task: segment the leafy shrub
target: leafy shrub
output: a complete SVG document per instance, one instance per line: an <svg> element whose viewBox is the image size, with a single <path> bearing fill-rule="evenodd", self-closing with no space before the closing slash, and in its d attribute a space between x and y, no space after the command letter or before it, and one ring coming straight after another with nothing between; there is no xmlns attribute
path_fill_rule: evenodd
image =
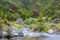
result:
<svg viewBox="0 0 60 40"><path fill-rule="evenodd" d="M27 23L28 25L34 23L36 23L37 19L33 18L30 18L24 21L26 25Z"/></svg>

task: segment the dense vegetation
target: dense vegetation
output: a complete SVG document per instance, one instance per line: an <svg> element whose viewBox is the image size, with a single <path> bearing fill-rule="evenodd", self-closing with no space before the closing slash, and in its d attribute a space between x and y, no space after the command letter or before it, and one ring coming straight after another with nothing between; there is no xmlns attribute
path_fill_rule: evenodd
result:
<svg viewBox="0 0 60 40"><path fill-rule="evenodd" d="M37 29L39 29L38 27L40 26L38 24L42 24L43 22L48 21L50 22L52 21L52 18L57 17L60 20L60 0L0 0L0 20L7 21L8 20L8 21L15 21L17 18L22 18L25 21L25 24L29 25L32 23L34 25L34 24L37 24L38 26ZM28 22L27 22L27 19L29 19L29 18L35 18L35 22L34 19L33 19L33 21L30 21L28 20ZM38 21L36 21L36 19L38 19ZM43 19L46 18L45 20ZM28 22L30 22L28 23ZM26 22L27 22L27 23ZM41 28L42 28L42 27ZM41 30L40 31L41 31Z"/></svg>

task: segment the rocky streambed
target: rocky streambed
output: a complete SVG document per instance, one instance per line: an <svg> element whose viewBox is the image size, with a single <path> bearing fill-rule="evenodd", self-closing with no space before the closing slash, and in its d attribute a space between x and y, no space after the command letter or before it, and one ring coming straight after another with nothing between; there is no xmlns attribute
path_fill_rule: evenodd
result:
<svg viewBox="0 0 60 40"><path fill-rule="evenodd" d="M50 35L42 37L37 37L33 38L25 37L15 37L8 39L4 38L0 39L1 40L60 40L60 35L58 34L50 34Z"/></svg>

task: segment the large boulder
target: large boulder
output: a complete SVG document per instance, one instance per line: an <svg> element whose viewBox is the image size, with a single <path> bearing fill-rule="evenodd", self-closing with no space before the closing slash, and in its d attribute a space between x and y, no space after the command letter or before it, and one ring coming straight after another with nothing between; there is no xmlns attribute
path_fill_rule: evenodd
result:
<svg viewBox="0 0 60 40"><path fill-rule="evenodd" d="M9 35L8 33L3 31L2 35L3 33L2 37L5 38Z"/></svg>
<svg viewBox="0 0 60 40"><path fill-rule="evenodd" d="M19 34L18 30L14 29L9 29L8 28L7 33L10 35L8 36L15 37L19 36L18 32Z"/></svg>
<svg viewBox="0 0 60 40"><path fill-rule="evenodd" d="M28 35L32 32L27 28L23 28L19 33L20 36L30 36Z"/></svg>

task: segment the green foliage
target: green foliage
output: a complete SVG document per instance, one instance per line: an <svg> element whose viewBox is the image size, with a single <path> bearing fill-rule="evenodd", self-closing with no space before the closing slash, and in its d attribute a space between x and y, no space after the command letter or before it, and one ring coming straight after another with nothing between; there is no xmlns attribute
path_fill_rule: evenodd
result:
<svg viewBox="0 0 60 40"><path fill-rule="evenodd" d="M36 14L36 12L35 13L32 11L34 9L34 10L38 10L37 13L40 13L38 15L39 18L45 17L46 15L47 17L53 17L55 14L56 11L59 10L60 6L59 7L60 3L57 1L56 0L50 0L48 1L48 0L45 1L45 0L32 0L30 1L30 0L2 0L0 4L0 9L2 10L0 12L3 12L3 14L1 13L1 15L0 15L2 18L3 14L6 15L6 18L10 20L11 18L13 19L13 18L16 19L15 17L19 18L16 16L16 12L18 14L19 17L23 18L24 20L33 16L36 17L36 15L35 14ZM57 2L55 3L55 2ZM14 17L12 18L12 17ZM34 14L34 15L33 15ZM35 16L34 16L35 15ZM10 18L10 19L9 18Z"/></svg>
<svg viewBox="0 0 60 40"><path fill-rule="evenodd" d="M30 18L24 21L24 23L28 25L29 25L36 22L36 19L34 18Z"/></svg>
<svg viewBox="0 0 60 40"><path fill-rule="evenodd" d="M21 18L25 20L25 19L29 18L31 14L29 13L27 9L21 9L20 11L19 9L19 14Z"/></svg>
<svg viewBox="0 0 60 40"><path fill-rule="evenodd" d="M56 16L60 19L60 0L0 0L0 18L2 19L11 20L9 21L15 20L16 20L16 19L21 17L25 22L25 24L30 25L32 23L41 24L39 23L44 23L45 21L49 21L50 22L53 17ZM45 30L44 29L43 27L45 26L41 27L39 24L38 28L40 28L39 30L41 31L40 29L41 29ZM36 20L36 19L38 19L37 23ZM43 18L46 17L45 19ZM29 19L30 18L32 19Z"/></svg>

